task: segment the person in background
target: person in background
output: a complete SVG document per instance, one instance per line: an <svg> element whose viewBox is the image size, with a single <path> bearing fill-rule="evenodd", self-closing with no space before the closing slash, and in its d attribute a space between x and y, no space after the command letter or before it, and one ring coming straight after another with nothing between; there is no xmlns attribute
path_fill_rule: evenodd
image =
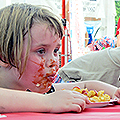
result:
<svg viewBox="0 0 120 120"><path fill-rule="evenodd" d="M117 38L117 47L120 47L120 32L119 34L120 30L120 17L119 17L117 25L116 35L115 35Z"/></svg>
<svg viewBox="0 0 120 120"><path fill-rule="evenodd" d="M78 86L82 88L94 89L98 90L103 89L113 98L117 98L120 104L120 89L114 86L104 83L97 81L82 82L72 83L59 83L53 84L54 79L57 72L59 68L59 53L58 53L60 46L60 41L63 35L63 30L61 20L54 14L52 12L41 6L36 6L28 4L12 4L12 5L5 7L0 10L0 107L0 113L13 112L47 112L56 113L69 112L73 111L76 112L80 112L86 108L86 104L91 104L87 97L77 92L71 90L74 86ZM61 90L65 88L67 90Z"/></svg>
<svg viewBox="0 0 120 120"><path fill-rule="evenodd" d="M119 83L120 77L120 47L115 47L117 48L107 48L103 50L99 51L95 51L84 55L77 58L66 64L61 68L60 68L58 72L59 76L62 80L60 81L67 82L78 82L82 81L95 80L104 82L115 86L118 87L120 86L120 81Z"/></svg>

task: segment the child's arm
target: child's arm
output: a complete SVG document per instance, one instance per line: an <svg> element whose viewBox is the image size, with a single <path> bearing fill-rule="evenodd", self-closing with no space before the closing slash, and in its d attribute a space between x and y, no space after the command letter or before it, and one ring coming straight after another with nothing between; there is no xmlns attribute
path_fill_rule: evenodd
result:
<svg viewBox="0 0 120 120"><path fill-rule="evenodd" d="M86 97L74 91L63 90L46 95L41 94L33 92L29 92L23 91L12 90L1 88L0 89L0 113L11 112L52 112L56 113L65 112L73 111L77 112L81 112L81 110L85 108L85 102L89 101L88 100Z"/></svg>

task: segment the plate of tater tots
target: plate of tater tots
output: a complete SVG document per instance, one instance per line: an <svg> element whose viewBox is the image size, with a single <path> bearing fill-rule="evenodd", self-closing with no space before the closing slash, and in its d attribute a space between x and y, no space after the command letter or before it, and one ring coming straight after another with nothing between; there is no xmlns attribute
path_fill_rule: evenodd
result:
<svg viewBox="0 0 120 120"><path fill-rule="evenodd" d="M80 92L82 94L86 96L87 96L90 101L90 103L86 105L86 108L98 107L102 107L110 105L114 105L115 102L117 102L117 100L113 99L110 98L110 95L106 94L105 94L104 90L97 91L95 90L88 90L87 88L83 89L79 88L81 87L76 86L74 87L70 90Z"/></svg>

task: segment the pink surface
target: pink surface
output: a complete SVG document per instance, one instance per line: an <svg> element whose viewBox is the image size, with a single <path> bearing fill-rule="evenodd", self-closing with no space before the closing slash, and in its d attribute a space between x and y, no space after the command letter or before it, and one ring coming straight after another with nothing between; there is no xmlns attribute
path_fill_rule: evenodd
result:
<svg viewBox="0 0 120 120"><path fill-rule="evenodd" d="M42 113L15 113L3 114L1 115L5 115L8 117L4 118L0 118L0 119L9 120L120 120L120 105L115 105L113 106L109 106L101 108L87 108L81 113L68 113L58 114Z"/></svg>

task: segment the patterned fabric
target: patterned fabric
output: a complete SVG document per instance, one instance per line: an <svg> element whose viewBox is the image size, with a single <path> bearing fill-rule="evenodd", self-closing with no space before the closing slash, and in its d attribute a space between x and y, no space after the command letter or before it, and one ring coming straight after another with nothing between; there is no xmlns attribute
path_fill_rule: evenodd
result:
<svg viewBox="0 0 120 120"><path fill-rule="evenodd" d="M91 51L97 51L105 49L109 47L114 48L115 48L115 44L117 43L117 38L115 37L111 38L107 36L103 36L102 38L98 39L93 39L92 43L88 45L88 47L90 50Z"/></svg>
<svg viewBox="0 0 120 120"><path fill-rule="evenodd" d="M55 78L54 84L55 83L62 83L63 81L61 77L60 77L58 73Z"/></svg>
<svg viewBox="0 0 120 120"><path fill-rule="evenodd" d="M58 73L55 79L54 83L65 83L62 79ZM67 83L70 83L75 81L67 81Z"/></svg>

